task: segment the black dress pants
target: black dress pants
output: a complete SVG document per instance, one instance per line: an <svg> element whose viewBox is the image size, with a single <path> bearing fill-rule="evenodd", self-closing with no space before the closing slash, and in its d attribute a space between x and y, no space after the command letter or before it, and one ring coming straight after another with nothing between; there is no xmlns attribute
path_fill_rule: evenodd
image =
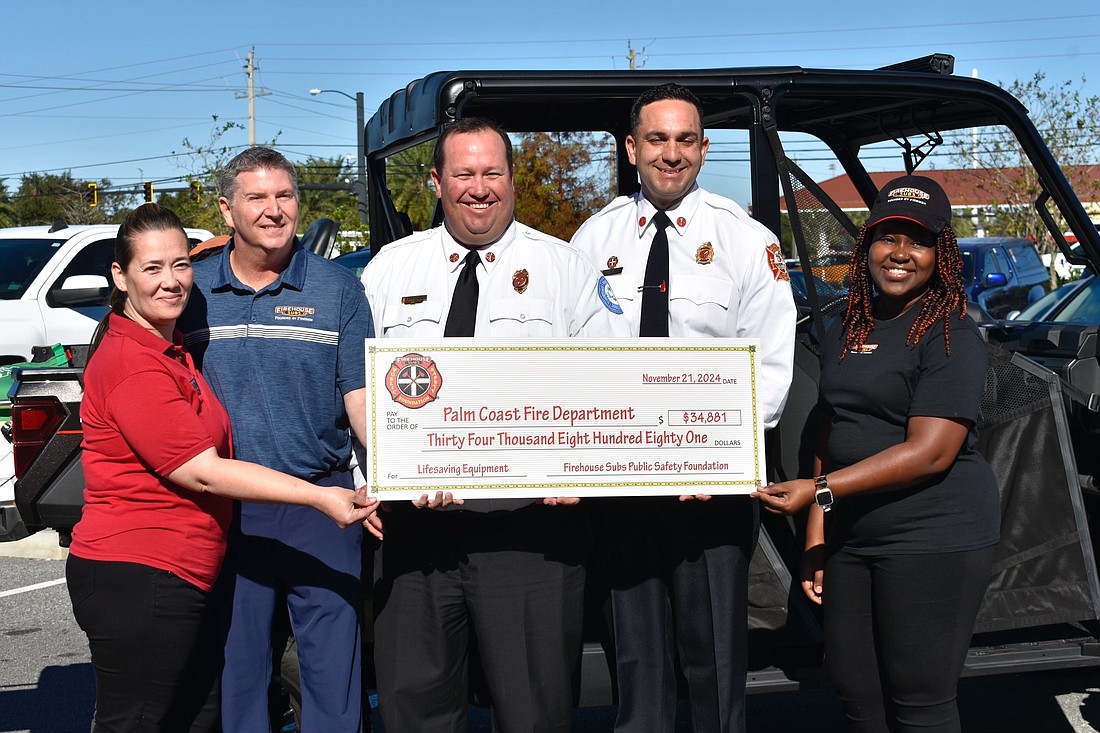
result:
<svg viewBox="0 0 1100 733"><path fill-rule="evenodd" d="M724 496L701 501L681 502L675 497L624 499L608 510L608 570L611 589L619 703L615 730L642 733L671 733L675 728L677 697L676 652L688 684L693 730L697 733L742 733L745 729L745 689L747 673L747 613L748 569L758 530L758 504L746 497Z"/></svg>
<svg viewBox="0 0 1100 733"><path fill-rule="evenodd" d="M508 512L436 511L398 505L388 514L375 595L375 662L380 710L385 730L425 733L465 733L469 690L468 649L474 645L482 662L492 707L494 730L500 733L569 732L572 703L571 676L580 656L586 558L591 538L587 517L580 507L532 505Z"/></svg>
<svg viewBox="0 0 1100 733"><path fill-rule="evenodd" d="M96 685L96 706L93 733L200 732L219 731L219 688L221 665L221 645L217 627L217 610L208 593L169 572L137 563L86 560L70 554L65 571L75 619L88 638Z"/></svg>

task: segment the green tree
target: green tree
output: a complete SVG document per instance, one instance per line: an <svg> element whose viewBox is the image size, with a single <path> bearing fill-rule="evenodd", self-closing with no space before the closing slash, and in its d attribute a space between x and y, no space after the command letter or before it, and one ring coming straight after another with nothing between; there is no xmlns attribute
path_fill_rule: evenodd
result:
<svg viewBox="0 0 1100 733"><path fill-rule="evenodd" d="M397 211L405 213L408 217L414 231L423 231L430 227L436 204L437 197L430 178L435 140L425 142L402 151L388 158L386 162L386 183Z"/></svg>
<svg viewBox="0 0 1100 733"><path fill-rule="evenodd" d="M58 174L44 173L27 173L22 176L19 189L11 201L12 220L15 225L41 225L61 221L68 224L95 224L108 222L113 209L107 206L106 198L101 194L99 206L92 207L88 205L85 197L88 181L74 179L70 171ZM111 182L106 179L96 182L101 192L109 188Z"/></svg>
<svg viewBox="0 0 1100 733"><path fill-rule="evenodd" d="M977 214L988 234L1031 238L1044 254L1056 254L1057 248L1033 205L1042 190L1036 172L1011 131L1000 127L980 129L975 135L962 135L957 139L953 153L960 169L979 169L980 175L967 175L967 182L985 193L999 205L980 208ZM1079 81L1048 82L1042 71L1025 81L1016 80L1004 88L1023 102L1045 143L1068 176L1081 201L1100 201L1100 181L1071 173L1078 167L1096 163L1100 152L1100 97L1085 95L1083 91L1084 77ZM1051 271L1051 286L1057 285L1057 274ZM1057 211L1050 204L1055 220L1062 224Z"/></svg>
<svg viewBox="0 0 1100 733"><path fill-rule="evenodd" d="M6 179L0 179L0 227L9 227L15 225L15 208L6 184Z"/></svg>
<svg viewBox="0 0 1100 733"><path fill-rule="evenodd" d="M298 181L300 192L300 229L304 229L318 218L329 218L339 223L342 232L362 231L365 226L358 219L358 202L354 188L356 174L353 163L341 157L327 158L310 157L303 163L297 164ZM346 190L312 189L312 185L335 185L346 186Z"/></svg>
<svg viewBox="0 0 1100 733"><path fill-rule="evenodd" d="M516 218L524 223L546 233L568 240L584 221L603 206L610 198L610 174L607 161L600 162L601 153L608 148L603 137L592 133L570 132L524 134L514 152L515 162Z"/></svg>

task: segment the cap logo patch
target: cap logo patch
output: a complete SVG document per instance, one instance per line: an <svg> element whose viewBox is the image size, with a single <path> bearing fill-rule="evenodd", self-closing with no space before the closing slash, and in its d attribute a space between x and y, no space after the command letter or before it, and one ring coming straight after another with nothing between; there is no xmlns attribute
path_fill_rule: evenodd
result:
<svg viewBox="0 0 1100 733"><path fill-rule="evenodd" d="M888 199L893 200L898 199L911 201L915 203L923 203L931 199L931 195L920 189L912 187L899 187L890 191L888 195Z"/></svg>

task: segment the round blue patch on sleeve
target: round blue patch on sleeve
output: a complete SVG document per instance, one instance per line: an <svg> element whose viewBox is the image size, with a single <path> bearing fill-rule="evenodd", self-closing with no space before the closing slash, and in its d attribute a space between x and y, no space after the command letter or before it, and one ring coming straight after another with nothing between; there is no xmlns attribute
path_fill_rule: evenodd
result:
<svg viewBox="0 0 1100 733"><path fill-rule="evenodd" d="M600 298L606 308L613 313L620 315L624 314L622 308L617 301L609 283L605 277L601 276L598 281L597 290Z"/></svg>

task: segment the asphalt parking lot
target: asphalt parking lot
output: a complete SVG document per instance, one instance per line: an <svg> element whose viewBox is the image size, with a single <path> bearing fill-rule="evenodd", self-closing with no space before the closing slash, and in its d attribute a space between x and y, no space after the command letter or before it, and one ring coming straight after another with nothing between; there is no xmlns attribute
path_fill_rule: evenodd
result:
<svg viewBox="0 0 1100 733"><path fill-rule="evenodd" d="M64 582L64 551L56 547L56 538L45 534L16 543L0 544L0 733L87 733L94 705L94 686L85 637L73 621ZM965 678L960 685L960 704L964 731L974 733L1086 733L1100 730L1100 668ZM749 695L748 728L753 733L843 733L839 704L830 689ZM614 717L613 707L579 709L574 715L574 732L601 733L611 730ZM491 725L487 710L471 709L470 731L490 733ZM686 710L682 710L677 733L691 732ZM382 730L375 715L375 731Z"/></svg>

